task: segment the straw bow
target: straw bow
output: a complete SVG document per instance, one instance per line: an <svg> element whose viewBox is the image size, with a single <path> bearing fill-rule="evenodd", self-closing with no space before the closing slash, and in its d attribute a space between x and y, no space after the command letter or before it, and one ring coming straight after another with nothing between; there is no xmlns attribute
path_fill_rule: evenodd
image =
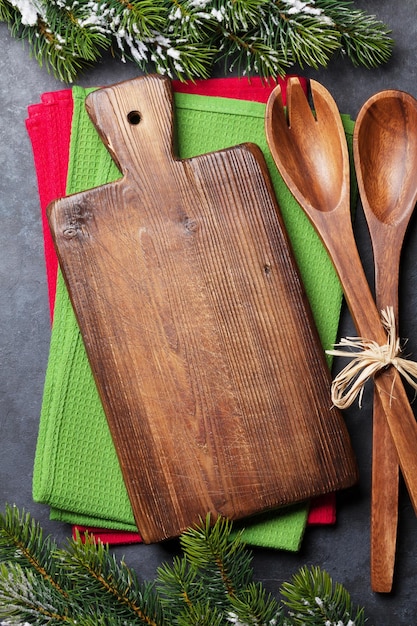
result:
<svg viewBox="0 0 417 626"><path fill-rule="evenodd" d="M417 393L417 363L400 356L401 352L401 344L396 332L396 325L393 307L389 307L381 311L381 320L387 332L387 344L379 345L374 341L359 337L349 337L341 339L340 343L334 345L335 349L325 351L330 355L352 358L350 362L333 380L331 390L331 396L333 404L340 409L349 408L358 395L360 407L365 383L382 369L392 366L398 371L413 388ZM341 349L342 348L349 348L349 350Z"/></svg>

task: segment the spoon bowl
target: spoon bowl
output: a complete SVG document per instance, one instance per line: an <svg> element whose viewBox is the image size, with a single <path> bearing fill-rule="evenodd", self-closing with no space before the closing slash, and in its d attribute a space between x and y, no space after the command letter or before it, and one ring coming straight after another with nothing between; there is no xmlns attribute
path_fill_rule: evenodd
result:
<svg viewBox="0 0 417 626"><path fill-rule="evenodd" d="M416 182L417 170L417 102L413 97L401 91L387 90L376 94L368 100L362 108L357 119L354 140L354 148L356 172L363 205L367 210L368 216L371 212L381 224L391 225L397 227L401 221L406 228L410 214L413 210L417 199L417 186Z"/></svg>

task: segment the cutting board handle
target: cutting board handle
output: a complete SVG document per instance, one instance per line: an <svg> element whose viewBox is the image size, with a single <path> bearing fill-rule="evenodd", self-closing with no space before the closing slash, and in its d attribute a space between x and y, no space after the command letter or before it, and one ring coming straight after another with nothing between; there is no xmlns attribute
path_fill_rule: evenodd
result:
<svg viewBox="0 0 417 626"><path fill-rule="evenodd" d="M86 98L86 109L102 140L116 164L125 176L131 175L133 165L138 162L141 168L146 170L155 169L155 164L167 164L174 159L173 146L173 98L171 80L157 75L148 75L135 80L135 89L132 89L132 81L126 81L93 92Z"/></svg>

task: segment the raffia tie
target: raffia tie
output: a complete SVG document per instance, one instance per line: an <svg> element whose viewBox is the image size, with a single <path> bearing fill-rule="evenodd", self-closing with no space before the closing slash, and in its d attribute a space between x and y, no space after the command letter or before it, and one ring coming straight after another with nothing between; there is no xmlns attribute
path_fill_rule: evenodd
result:
<svg viewBox="0 0 417 626"><path fill-rule="evenodd" d="M397 336L395 319L393 307L389 307L381 311L381 318L383 325L387 332L387 343L381 346L374 341L358 337L349 337L341 339L340 343L334 345L335 349L325 351L330 355L352 358L350 362L333 380L331 390L332 401L335 406L341 409L349 408L358 395L360 407L365 383L383 369L392 366L398 371L413 388L417 393L417 363L400 356L401 352L400 340Z"/></svg>

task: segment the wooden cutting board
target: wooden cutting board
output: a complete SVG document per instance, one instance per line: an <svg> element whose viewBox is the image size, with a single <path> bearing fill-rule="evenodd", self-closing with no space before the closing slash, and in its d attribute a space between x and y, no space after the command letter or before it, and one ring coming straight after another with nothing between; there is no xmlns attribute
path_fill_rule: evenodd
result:
<svg viewBox="0 0 417 626"><path fill-rule="evenodd" d="M339 411L331 407L329 371L281 218L262 153L253 143L185 160L176 159L173 150L173 104L170 80L149 75L90 93L86 104L90 117L123 175L118 181L56 201L47 210L59 258L118 455L138 529L147 544L177 535L209 513L237 519L352 485L357 479L357 469L348 434Z"/></svg>

